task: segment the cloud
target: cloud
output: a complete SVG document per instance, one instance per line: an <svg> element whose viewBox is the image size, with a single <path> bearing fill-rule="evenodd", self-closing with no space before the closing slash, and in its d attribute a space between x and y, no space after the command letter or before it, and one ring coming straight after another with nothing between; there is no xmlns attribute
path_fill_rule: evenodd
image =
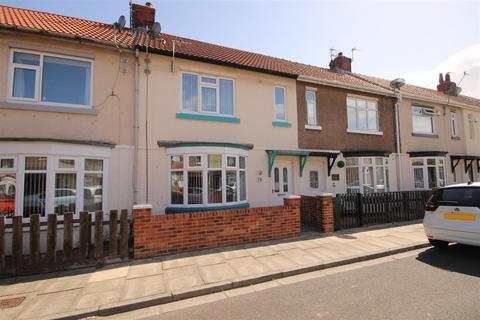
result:
<svg viewBox="0 0 480 320"><path fill-rule="evenodd" d="M434 89L438 83L438 75L441 71L445 75L446 72L451 72L451 79L458 84L465 70L469 75L464 78L460 85L462 89L462 95L472 96L480 99L480 43L466 48L452 55L444 61L431 70L417 72L403 75L407 83Z"/></svg>

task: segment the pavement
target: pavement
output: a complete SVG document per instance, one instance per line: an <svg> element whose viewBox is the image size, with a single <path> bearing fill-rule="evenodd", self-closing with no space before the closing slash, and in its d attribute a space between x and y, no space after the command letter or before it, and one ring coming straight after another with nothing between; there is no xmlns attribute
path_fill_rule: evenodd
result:
<svg viewBox="0 0 480 320"><path fill-rule="evenodd" d="M109 317L100 317L96 320L140 320L189 320L193 319L204 320L241 320L245 319L274 320L308 319L331 320L361 320L365 319L400 320L452 320L456 319L469 320L480 320L480 305L478 301L480 278L480 248L455 244L444 250L429 247L376 259L284 278L250 286L129 312Z"/></svg>
<svg viewBox="0 0 480 320"><path fill-rule="evenodd" d="M383 257L428 246L421 223L393 225L362 228L327 234L313 232L294 238L235 246L133 261L95 268L88 268L34 276L4 279L0 281L0 320L18 319L74 319L93 316L106 316L168 303L175 301L216 293L292 276L300 274Z"/></svg>

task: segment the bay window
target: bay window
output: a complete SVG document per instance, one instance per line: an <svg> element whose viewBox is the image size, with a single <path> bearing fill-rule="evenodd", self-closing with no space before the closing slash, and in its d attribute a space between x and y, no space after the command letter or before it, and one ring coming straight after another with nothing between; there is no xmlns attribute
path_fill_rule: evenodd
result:
<svg viewBox="0 0 480 320"><path fill-rule="evenodd" d="M211 153L191 154L187 153L170 155L170 205L174 206L189 207L212 207L224 205L229 205L237 203L245 203L247 199L246 192L246 156L237 154L219 153Z"/></svg>
<svg viewBox="0 0 480 320"><path fill-rule="evenodd" d="M434 157L430 158L412 158L411 161L413 184L414 189L430 189L438 187L443 187L445 184L445 162L444 158L438 157Z"/></svg>
<svg viewBox="0 0 480 320"><path fill-rule="evenodd" d="M16 189L17 183L16 166L15 158L0 158L0 216L4 216L8 218L12 217L15 213L15 209Z"/></svg>
<svg viewBox="0 0 480 320"><path fill-rule="evenodd" d="M388 181L388 158L380 157L362 157L358 158L345 158L346 166L346 171L347 193L358 193L385 192L389 190Z"/></svg>
<svg viewBox="0 0 480 320"><path fill-rule="evenodd" d="M233 80L229 79L200 75L191 73L182 73L182 111L190 113L195 113L214 114L226 116L234 116L234 84Z"/></svg>
<svg viewBox="0 0 480 320"><path fill-rule="evenodd" d="M435 134L435 124L434 115L436 115L435 108L429 107L412 106L412 133L432 135Z"/></svg>
<svg viewBox="0 0 480 320"><path fill-rule="evenodd" d="M372 131L374 132L379 130L378 122L378 103L376 100L366 99L349 96L347 99L347 117L348 129L355 130L359 130Z"/></svg>
<svg viewBox="0 0 480 320"><path fill-rule="evenodd" d="M9 100L21 102L27 102L42 105L57 105L66 106L91 107L92 63L90 60L69 57L15 49L11 51L9 83Z"/></svg>
<svg viewBox="0 0 480 320"><path fill-rule="evenodd" d="M28 219L33 213L45 218L47 214L54 213L61 215L69 211L77 214L81 211L91 211L104 210L103 199L104 173L104 164L106 160L64 156L22 155L3 156L0 160L0 215L11 217L16 214Z"/></svg>

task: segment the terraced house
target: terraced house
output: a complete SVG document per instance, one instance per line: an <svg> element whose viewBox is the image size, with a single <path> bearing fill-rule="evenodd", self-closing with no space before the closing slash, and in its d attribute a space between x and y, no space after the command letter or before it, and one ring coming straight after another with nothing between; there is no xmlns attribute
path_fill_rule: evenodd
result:
<svg viewBox="0 0 480 320"><path fill-rule="evenodd" d="M155 213L169 213L255 207L282 203L283 197L293 194L376 192L429 188L470 177L478 180L479 133L477 122L480 104L478 100L406 85L398 93L389 87L389 81L351 73L348 57L339 56L331 62L331 68L327 69L161 33L146 32L145 27L152 28L156 11L150 6L133 5L132 28L124 29L107 24L36 11L0 6L0 112L0 191L2 215L23 215L27 220L30 213L75 212L127 207L137 203L151 203ZM396 126L396 103L398 103L400 125Z"/></svg>
<svg viewBox="0 0 480 320"><path fill-rule="evenodd" d="M478 135L479 128L478 121L480 100L465 96L458 95L458 90L456 84L450 80L449 74L445 78L440 74L437 90L423 88L407 84L400 89L397 96L399 102L400 140L400 153L399 163L402 173L400 182L403 190L429 189L455 183L471 181L479 181L480 168L479 164L480 154L480 141ZM388 89L389 82L387 80L360 75L361 77Z"/></svg>

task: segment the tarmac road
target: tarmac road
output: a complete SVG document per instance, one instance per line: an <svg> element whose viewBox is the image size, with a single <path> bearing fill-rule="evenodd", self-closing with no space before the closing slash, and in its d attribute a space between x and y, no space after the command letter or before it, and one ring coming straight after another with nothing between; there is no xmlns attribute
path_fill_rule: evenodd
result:
<svg viewBox="0 0 480 320"><path fill-rule="evenodd" d="M210 320L241 319L356 319L476 319L480 319L480 248L452 244L447 250L429 248L418 251L413 255L405 255L398 258L379 259L357 264L358 268L348 271L338 272L291 284L279 284L269 289L248 293L194 306L174 309L169 311L164 310L162 314L146 318L165 320L170 319L181 320L206 319Z"/></svg>

